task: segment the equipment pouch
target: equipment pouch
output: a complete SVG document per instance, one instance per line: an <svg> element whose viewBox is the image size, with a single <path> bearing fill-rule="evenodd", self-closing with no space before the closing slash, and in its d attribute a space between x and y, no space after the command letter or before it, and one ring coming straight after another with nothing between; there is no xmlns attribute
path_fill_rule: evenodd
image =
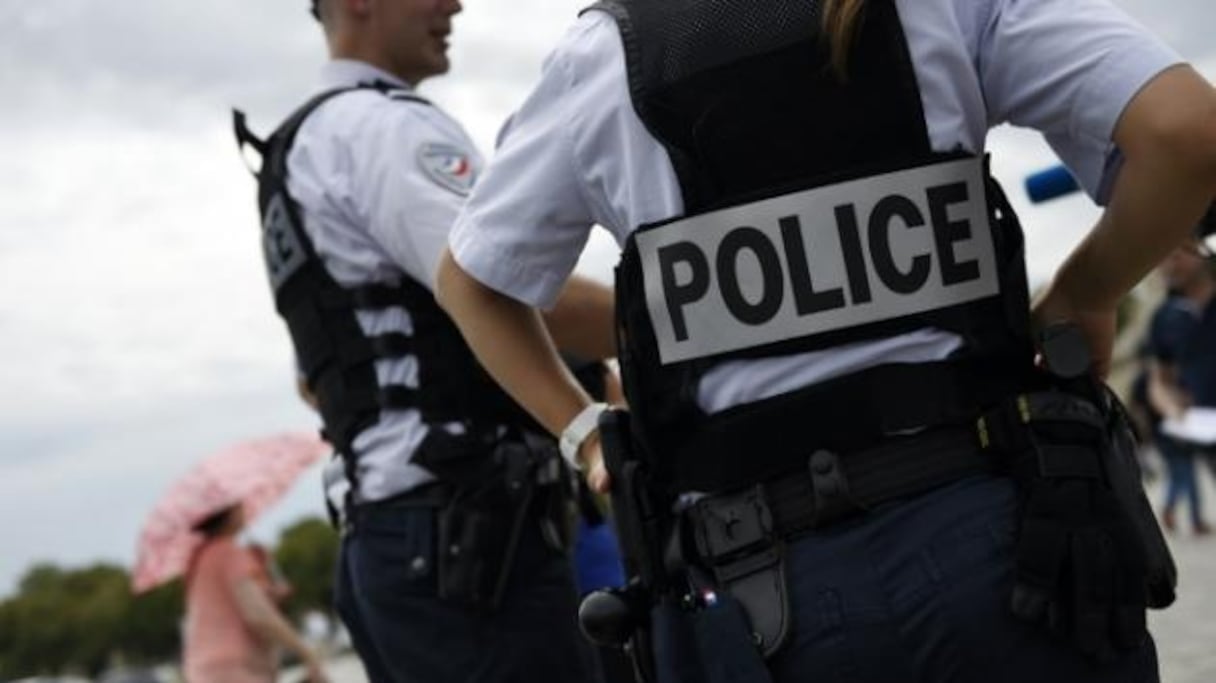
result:
<svg viewBox="0 0 1216 683"><path fill-rule="evenodd" d="M525 523L536 518L533 505L539 477L545 475L543 463L538 463L528 445L517 441L504 441L483 457L490 467L481 469L487 476L463 481L452 500L438 515L438 581L440 598L476 609L492 611L500 605L514 562L515 555Z"/></svg>
<svg viewBox="0 0 1216 683"><path fill-rule="evenodd" d="M501 598L499 588L510 568L514 548L509 547L512 517L503 509L466 500L457 499L438 514L438 592L441 599L473 608L491 610L497 607Z"/></svg>
<svg viewBox="0 0 1216 683"><path fill-rule="evenodd" d="M1024 504L1015 560L1016 581L1010 607L1017 617L1042 625L1094 659L1107 660L1121 652L1140 648L1146 639L1145 608L1166 605L1173 600L1174 566L1141 487L1130 428L1118 400L1090 374L1087 346L1075 328L1062 327L1045 332L1042 349L1052 389L1020 395L1003 408L980 419L980 440L1008 453L1011 472L1023 492Z"/></svg>
<svg viewBox="0 0 1216 683"><path fill-rule="evenodd" d="M1137 459L1137 447L1131 421L1125 408L1114 394L1107 389L1107 399L1110 405L1108 431L1110 438L1110 450L1106 465L1111 488L1122 510L1131 518L1136 539L1143 547L1146 563L1147 607L1155 609L1163 609L1171 605L1176 598L1177 568L1142 484L1140 464Z"/></svg>

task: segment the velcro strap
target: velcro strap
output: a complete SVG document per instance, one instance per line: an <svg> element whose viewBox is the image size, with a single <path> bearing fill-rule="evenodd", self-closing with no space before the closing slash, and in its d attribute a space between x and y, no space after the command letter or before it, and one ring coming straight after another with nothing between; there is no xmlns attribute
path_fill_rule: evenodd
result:
<svg viewBox="0 0 1216 683"><path fill-rule="evenodd" d="M406 295L405 287L397 286L372 284L359 287L348 290L357 309L382 309L402 305Z"/></svg>
<svg viewBox="0 0 1216 683"><path fill-rule="evenodd" d="M415 409L419 407L421 392L417 389L402 385L387 385L380 387L377 397L380 408L388 410L396 410Z"/></svg>
<svg viewBox="0 0 1216 683"><path fill-rule="evenodd" d="M412 337L399 333L387 333L368 338L371 346L378 358L398 358L415 353L415 341Z"/></svg>
<svg viewBox="0 0 1216 683"><path fill-rule="evenodd" d="M341 365L346 368L375 361L379 355L373 346L367 343L366 339L359 337L342 336L332 342Z"/></svg>
<svg viewBox="0 0 1216 683"><path fill-rule="evenodd" d="M1083 425L1102 432L1105 428L1103 416L1097 407L1090 401L1071 394L1060 392L1037 392L1018 396L1018 403L1024 413L1024 421L1032 423L1037 422L1064 422Z"/></svg>
<svg viewBox="0 0 1216 683"><path fill-rule="evenodd" d="M881 503L918 494L968 476L999 471L999 463L981 452L970 429L950 428L890 440L874 448L838 456L835 460L839 468L846 498L839 507L841 512L855 512L867 510ZM824 486L817 484L816 460L822 451L811 457L808 470L800 470L764 483L776 535L785 536L822 525L842 515L830 513L831 501L825 499ZM818 471L825 473L829 469L825 466Z"/></svg>
<svg viewBox="0 0 1216 683"><path fill-rule="evenodd" d="M356 287L330 290L322 293L319 299L322 307L330 309L346 309L379 310L397 306L408 307L409 298L413 292L405 283L396 285L369 284Z"/></svg>

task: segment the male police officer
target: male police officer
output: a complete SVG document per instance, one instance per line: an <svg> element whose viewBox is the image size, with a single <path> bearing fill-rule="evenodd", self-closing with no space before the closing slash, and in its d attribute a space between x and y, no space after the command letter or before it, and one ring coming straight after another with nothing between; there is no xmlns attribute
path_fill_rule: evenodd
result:
<svg viewBox="0 0 1216 683"><path fill-rule="evenodd" d="M437 308L429 289L452 222L483 165L461 125L412 91L420 81L448 70L447 41L459 0L313 0L313 15L322 23L332 59L324 68L324 88L263 143L250 134L237 115L238 139L264 153L259 186L265 252L278 310L288 324L306 387L316 397L327 435L341 455L351 487L337 588L338 608L373 681L588 680L587 651L577 638L575 590L563 547L568 540L565 481L555 445L482 371L447 317ZM611 292L586 280L573 279L549 317L554 335L570 350L588 359L611 355Z"/></svg>

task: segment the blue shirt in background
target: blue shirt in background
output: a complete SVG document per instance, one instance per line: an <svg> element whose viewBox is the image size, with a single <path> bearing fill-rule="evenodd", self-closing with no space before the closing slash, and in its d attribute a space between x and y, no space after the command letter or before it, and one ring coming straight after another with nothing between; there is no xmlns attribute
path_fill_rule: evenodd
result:
<svg viewBox="0 0 1216 683"><path fill-rule="evenodd" d="M1174 295L1162 303L1154 315L1150 329L1149 350L1152 357L1175 368L1179 384L1191 397L1195 406L1216 407L1216 297L1201 309L1188 299Z"/></svg>

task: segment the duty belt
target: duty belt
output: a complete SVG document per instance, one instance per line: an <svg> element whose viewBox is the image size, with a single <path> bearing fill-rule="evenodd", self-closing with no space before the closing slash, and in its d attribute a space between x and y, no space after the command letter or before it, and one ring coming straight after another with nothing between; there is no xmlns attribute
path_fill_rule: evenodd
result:
<svg viewBox="0 0 1216 683"><path fill-rule="evenodd" d="M743 554L752 543L791 537L852 515L868 511L878 504L921 493L964 477L998 471L1002 464L993 456L981 453L974 428L951 427L890 439L872 448L845 454L816 449L807 460L806 468L764 481L756 486L703 498L691 510L700 556L724 559ZM755 520L759 527L752 533L737 527L745 520ZM758 515L753 506L763 509Z"/></svg>
<svg viewBox="0 0 1216 683"><path fill-rule="evenodd" d="M772 478L753 486L701 498L685 513L686 529L695 548L687 548L696 558L676 558L695 580L696 566L711 573L715 590L723 590L740 603L748 617L754 640L766 658L778 650L789 632L790 614L784 571L782 542L849 516L866 512L878 504L917 494L965 477L998 471L998 460L981 452L974 428L948 427L885 440L879 446L842 454L823 449L813 451L802 469Z"/></svg>

